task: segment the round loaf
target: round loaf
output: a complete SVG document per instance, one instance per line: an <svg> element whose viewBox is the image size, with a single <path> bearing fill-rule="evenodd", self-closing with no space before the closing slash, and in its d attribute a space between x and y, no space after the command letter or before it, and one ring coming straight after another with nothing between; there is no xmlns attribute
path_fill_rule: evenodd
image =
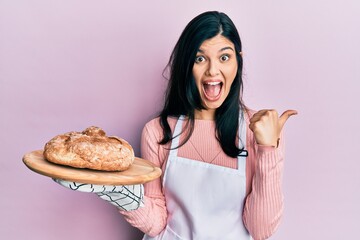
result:
<svg viewBox="0 0 360 240"><path fill-rule="evenodd" d="M128 169L134 161L135 156L132 146L126 141L118 137L108 137L102 129L98 127L92 126L81 132L70 132L56 136L46 143L44 149L44 158L51 162L58 164L65 165L77 168L85 168L106 171L122 171Z"/></svg>

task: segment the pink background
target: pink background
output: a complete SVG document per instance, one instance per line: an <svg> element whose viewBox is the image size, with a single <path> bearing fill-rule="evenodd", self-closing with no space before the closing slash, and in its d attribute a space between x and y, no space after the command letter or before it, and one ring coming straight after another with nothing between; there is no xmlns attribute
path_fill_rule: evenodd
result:
<svg viewBox="0 0 360 240"><path fill-rule="evenodd" d="M132 240L141 238L140 232L130 226L114 208L93 195L69 191L53 183L50 179L30 171L20 160L25 153L42 147L54 135L73 130L79 131L91 125L101 126L109 135L118 135L128 140L139 155L139 140L143 125L157 114L162 102L165 81L161 75L175 42L188 21L201 12L208 10L225 11L235 22L242 38L245 63L245 102L253 109L274 108L281 112L289 108L298 109L299 115L290 119L286 126L287 149L284 182L286 207L281 226L271 239L301 240L306 239L359 239L360 183L358 148L360 87L360 5L357 0L329 1L296 0L290 1L151 1L54 1L44 0L22 1L0 0L0 145L1 149L0 172L0 239L34 239L39 240L84 239Z"/></svg>

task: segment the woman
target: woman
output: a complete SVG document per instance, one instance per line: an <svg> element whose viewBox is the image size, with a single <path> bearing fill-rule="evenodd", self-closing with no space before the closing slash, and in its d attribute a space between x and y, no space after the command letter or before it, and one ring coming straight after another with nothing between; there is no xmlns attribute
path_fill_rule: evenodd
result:
<svg viewBox="0 0 360 240"><path fill-rule="evenodd" d="M283 198L281 186L281 180L283 169L283 142L280 134L286 120L297 112L293 110L286 111L279 118L276 110L261 110L256 113L246 108L242 100L242 70L241 41L236 28L228 16L219 12L205 12L196 17L186 26L173 51L168 65L170 74L164 106L159 117L148 122L143 130L141 142L142 157L151 161L163 170L162 177L146 184L144 198L142 192L142 185L132 186L121 186L116 189L102 185L97 191L99 196L117 206L128 222L145 233L144 239L265 239L274 233L279 224L283 209ZM76 183L57 181L64 186L76 186Z"/></svg>

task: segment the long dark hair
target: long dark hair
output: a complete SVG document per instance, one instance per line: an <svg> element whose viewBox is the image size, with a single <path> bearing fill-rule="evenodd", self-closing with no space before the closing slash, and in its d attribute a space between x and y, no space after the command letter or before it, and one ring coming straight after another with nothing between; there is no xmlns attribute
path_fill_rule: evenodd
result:
<svg viewBox="0 0 360 240"><path fill-rule="evenodd" d="M188 141L194 129L194 110L201 110L206 108L202 104L199 92L196 86L192 71L197 52L203 42L220 34L233 42L235 49L238 67L237 73L231 87L229 94L221 106L217 108L215 113L216 131L216 136L224 152L231 157L237 157L243 149L236 146L237 132L239 125L239 113L245 109L242 99L242 71L243 63L241 53L241 41L237 30L233 22L226 14L215 11L209 11L199 15L189 22L182 33L174 48L169 61L165 70L169 70L169 81L165 96L165 101L164 106L159 116L161 125L163 130L163 139L158 143L163 144L170 142L173 138L171 129L167 120L168 116L177 117L183 115L187 116L189 120L185 126L187 134L184 140L179 147Z"/></svg>

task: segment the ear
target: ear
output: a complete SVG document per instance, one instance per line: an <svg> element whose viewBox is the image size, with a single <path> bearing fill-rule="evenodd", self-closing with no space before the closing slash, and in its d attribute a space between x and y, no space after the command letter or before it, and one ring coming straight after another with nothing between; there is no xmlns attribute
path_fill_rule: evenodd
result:
<svg viewBox="0 0 360 240"><path fill-rule="evenodd" d="M242 58L243 56L243 52L241 50L239 53L241 56Z"/></svg>

